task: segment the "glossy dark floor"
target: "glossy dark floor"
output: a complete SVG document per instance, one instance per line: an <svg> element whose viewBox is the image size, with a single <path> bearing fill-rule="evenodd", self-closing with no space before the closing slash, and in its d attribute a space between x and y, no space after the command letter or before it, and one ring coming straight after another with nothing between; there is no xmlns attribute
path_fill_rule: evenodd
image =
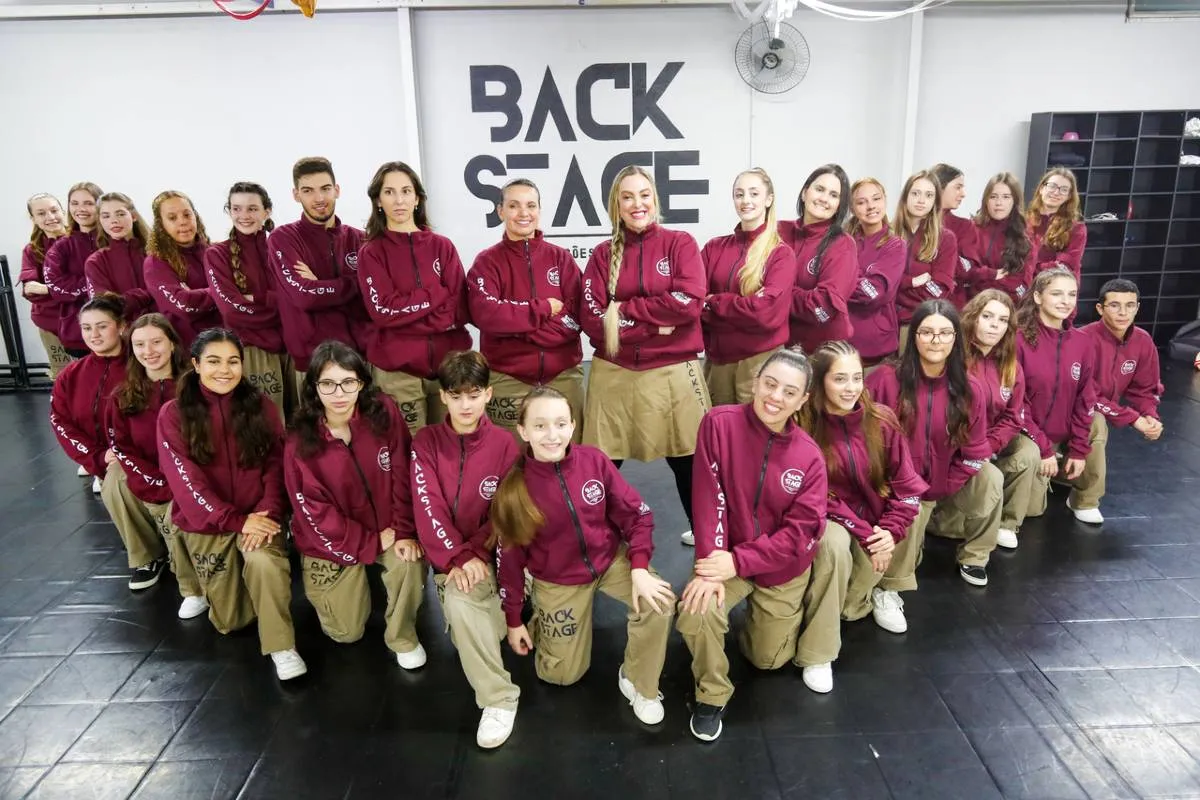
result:
<svg viewBox="0 0 1200 800"><path fill-rule="evenodd" d="M385 651L377 617L363 642L339 647L323 637L297 585L293 610L309 676L281 687L253 632L220 638L204 618L182 623L174 617L179 598L171 578L136 596L128 591L124 553L102 507L55 445L48 429L44 394L0 398L0 797L77 798L370 798L940 798L1200 797L1200 382L1188 368L1169 366L1165 440L1153 446L1123 431L1110 442L1110 479L1102 531L1076 524L1056 493L1047 516L1026 526L1018 552L995 555L987 589L969 587L954 574L952 550L945 541L930 541L918 594L906 596L910 633L894 637L867 621L846 626L832 694L819 697L805 688L794 668L763 675L733 656L736 692L719 742L703 746L687 732L688 657L682 642L673 638L664 677L667 719L658 731L640 727L615 686L624 637L621 613L614 603L600 601L592 670L577 687L539 685L528 661L506 654L524 694L514 736L500 751L483 753L473 744L478 715L430 592L420 626L430 663L416 674L403 673ZM655 563L679 588L689 569L691 553L676 542L683 520L666 466L630 464L624 469L655 508L661 528Z"/></svg>

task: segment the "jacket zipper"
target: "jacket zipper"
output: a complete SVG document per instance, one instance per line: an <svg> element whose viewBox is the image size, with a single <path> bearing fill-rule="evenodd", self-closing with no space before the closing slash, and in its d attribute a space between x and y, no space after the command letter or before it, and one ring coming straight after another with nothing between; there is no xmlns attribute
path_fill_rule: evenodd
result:
<svg viewBox="0 0 1200 800"><path fill-rule="evenodd" d="M229 470L230 482L228 489L228 496L232 501L235 497L235 488L234 486L236 475L232 458L232 447L236 446L236 440L231 437L229 428L221 401L219 398L217 401L218 410L221 417L225 444L227 465Z"/></svg>
<svg viewBox="0 0 1200 800"><path fill-rule="evenodd" d="M465 439L463 436L459 436L460 444L460 458L457 484L457 488L452 506L452 519L456 519L457 508L462 491L464 476L466 452Z"/></svg>
<svg viewBox="0 0 1200 800"><path fill-rule="evenodd" d="M754 520L755 538L758 538L761 534L761 529L757 514L761 498L768 466L769 462L769 457L776 434L770 433L765 450L753 502L752 515Z"/></svg>
<svg viewBox="0 0 1200 800"><path fill-rule="evenodd" d="M104 393L108 375L111 367L111 359L105 359L105 365L103 374L97 387L97 391L92 406L92 415L95 425L95 429L96 441L103 444L105 440L103 433L103 420L98 418L99 406Z"/></svg>
<svg viewBox="0 0 1200 800"><path fill-rule="evenodd" d="M375 525L378 530L383 530L379 522L377 510L371 489L364 473L349 443L339 439L345 448L350 459L353 464L368 498L375 522Z"/></svg>
<svg viewBox="0 0 1200 800"><path fill-rule="evenodd" d="M922 477L927 479L931 476L932 472L933 455L932 450L932 425L933 403L933 388L925 381L925 387L927 394L926 445L926 457Z"/></svg>
<svg viewBox="0 0 1200 800"><path fill-rule="evenodd" d="M415 277L417 288L422 290L423 286L419 264L415 250L415 246L412 235L408 233L407 237L413 268L413 273ZM426 336L427 360L431 372L436 370L435 356L432 336Z"/></svg>
<svg viewBox="0 0 1200 800"><path fill-rule="evenodd" d="M534 301L538 298L531 255L531 251L529 240L525 239L523 243L525 256L530 282L531 297ZM544 361L545 351L539 347L538 352L538 376L537 383L542 384L544 375Z"/></svg>
<svg viewBox="0 0 1200 800"><path fill-rule="evenodd" d="M341 273L339 267L338 260L336 256L334 237L332 233L326 231L328 237L329 247L329 256L331 265L332 273L335 277L340 277Z"/></svg>
<svg viewBox="0 0 1200 800"><path fill-rule="evenodd" d="M738 259L735 263L734 268L731 272L729 278L727 279L726 292L732 292L734 278L738 275L738 266L744 266L747 251L747 247L745 243L743 243L740 250L740 254Z"/></svg>
<svg viewBox="0 0 1200 800"><path fill-rule="evenodd" d="M1065 335L1061 332L1057 339L1056 350L1055 373L1055 380L1051 396L1049 407L1047 414L1047 419L1054 410L1061 380L1061 359L1062 343Z"/></svg>
<svg viewBox="0 0 1200 800"><path fill-rule="evenodd" d="M567 487L561 468L561 462L555 462L555 470L562 494L573 523L583 562L593 579L596 580L599 576L589 557L581 523Z"/></svg>
<svg viewBox="0 0 1200 800"><path fill-rule="evenodd" d="M839 423L842 427L848 459L850 474L849 479L857 484L859 476L857 470L853 452L851 440L848 428L844 419L839 417ZM858 510L861 516L865 509L861 507Z"/></svg>

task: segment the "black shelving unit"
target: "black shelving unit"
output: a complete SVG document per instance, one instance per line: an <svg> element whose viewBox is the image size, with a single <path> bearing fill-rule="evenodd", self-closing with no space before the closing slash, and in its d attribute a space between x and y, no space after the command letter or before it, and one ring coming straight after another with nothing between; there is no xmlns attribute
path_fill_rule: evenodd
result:
<svg viewBox="0 0 1200 800"><path fill-rule="evenodd" d="M1190 110L1039 113L1031 116L1028 158L1025 182L1027 200L1047 168L1064 165L1077 175L1085 219L1107 213L1118 217L1110 221L1087 221L1088 243L1083 259L1078 325L1096 319L1095 305L1102 283L1118 276L1138 284L1142 300L1137 322L1149 331L1161 348L1182 325L1200 317L1200 166L1180 164L1183 155L1200 156L1200 136L1185 136L1185 121L1200 117L1200 108Z"/></svg>

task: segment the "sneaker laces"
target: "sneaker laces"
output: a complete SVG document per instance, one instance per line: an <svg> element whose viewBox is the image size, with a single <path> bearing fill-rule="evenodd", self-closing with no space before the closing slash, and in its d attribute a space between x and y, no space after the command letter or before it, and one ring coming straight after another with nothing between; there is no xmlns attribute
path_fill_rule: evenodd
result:
<svg viewBox="0 0 1200 800"><path fill-rule="evenodd" d="M491 723L499 725L504 725L508 724L503 720L504 710L496 707L485 707L482 712L481 717L481 724L486 724Z"/></svg>
<svg viewBox="0 0 1200 800"><path fill-rule="evenodd" d="M882 590L876 595L875 602L876 606L882 611L898 611L903 609L904 604L898 593L890 590Z"/></svg>

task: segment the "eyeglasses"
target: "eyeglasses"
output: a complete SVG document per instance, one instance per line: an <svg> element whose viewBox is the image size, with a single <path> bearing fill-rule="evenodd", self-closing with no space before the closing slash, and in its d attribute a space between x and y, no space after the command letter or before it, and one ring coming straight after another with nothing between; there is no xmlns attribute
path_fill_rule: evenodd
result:
<svg viewBox="0 0 1200 800"><path fill-rule="evenodd" d="M917 338L924 342L953 341L956 335L955 330L947 330L935 331L927 329L917 329L916 334Z"/></svg>
<svg viewBox="0 0 1200 800"><path fill-rule="evenodd" d="M1045 186L1046 191L1052 194L1059 195L1068 195L1072 188L1068 185L1052 183L1046 183Z"/></svg>
<svg viewBox="0 0 1200 800"><path fill-rule="evenodd" d="M1106 310L1112 313L1118 313L1123 311L1128 312L1135 312L1139 307L1140 303L1138 302L1120 303L1115 301L1106 303L1103 306Z"/></svg>
<svg viewBox="0 0 1200 800"><path fill-rule="evenodd" d="M319 393L323 395L334 395L339 388L347 395L356 393L363 387L363 381L356 378L350 378L339 382L331 380L321 380L317 381L316 386Z"/></svg>

